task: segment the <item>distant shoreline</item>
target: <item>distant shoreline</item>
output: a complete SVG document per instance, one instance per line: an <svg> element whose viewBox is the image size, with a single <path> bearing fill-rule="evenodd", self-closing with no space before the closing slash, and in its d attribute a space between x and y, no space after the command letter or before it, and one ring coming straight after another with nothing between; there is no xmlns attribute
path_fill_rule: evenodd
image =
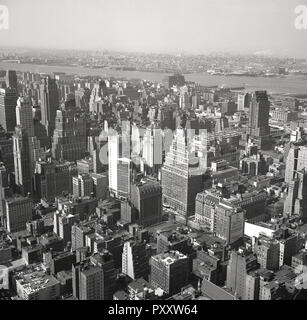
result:
<svg viewBox="0 0 307 320"><path fill-rule="evenodd" d="M205 86L219 86L223 85L229 87L245 87L246 91L267 90L269 94L291 95L304 95L307 91L307 76L301 75L290 75L282 78L276 77L262 77L236 76L211 75L207 73L193 73L184 75L187 81L192 81ZM85 67L80 67L45 65L14 63L8 63L0 62L0 70L4 70L11 69L22 72L26 72L45 73L50 74L54 72L65 72L66 74L70 74L82 76L98 76L104 78L112 77L116 78L135 79L141 79L161 83L164 78L172 73L152 72L130 71L122 71L105 68L94 69Z"/></svg>

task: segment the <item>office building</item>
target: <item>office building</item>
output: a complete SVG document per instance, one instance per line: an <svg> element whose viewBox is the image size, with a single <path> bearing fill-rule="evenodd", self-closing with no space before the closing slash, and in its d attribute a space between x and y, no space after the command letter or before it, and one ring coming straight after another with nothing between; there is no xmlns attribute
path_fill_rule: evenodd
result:
<svg viewBox="0 0 307 320"><path fill-rule="evenodd" d="M82 159L84 157L86 150L86 125L85 121L82 117L78 117L70 110L66 111L62 110L57 110L55 120L55 128L53 133L52 152L52 157L58 160L69 161L74 161Z"/></svg>
<svg viewBox="0 0 307 320"><path fill-rule="evenodd" d="M159 254L151 257L151 285L155 288L160 288L170 295L176 294L188 283L189 265L188 257L178 251L169 251L171 252Z"/></svg>
<svg viewBox="0 0 307 320"><path fill-rule="evenodd" d="M31 102L30 98L26 96L27 97L22 97L18 98L17 102L16 111L16 120L17 126L19 126L23 129L25 130L29 137L33 137L34 135L34 127L33 114Z"/></svg>
<svg viewBox="0 0 307 320"><path fill-rule="evenodd" d="M20 192L23 196L27 196L29 192L32 195L32 170L33 162L31 162L31 152L28 134L27 134L25 130L17 126L13 137L14 166L15 170L15 184L20 188Z"/></svg>
<svg viewBox="0 0 307 320"><path fill-rule="evenodd" d="M220 204L216 206L216 227L215 232L218 237L226 241L227 244L232 245L238 242L243 240L244 232L244 221L245 215L244 211L240 208L236 208L228 206L224 204L220 203Z"/></svg>
<svg viewBox="0 0 307 320"><path fill-rule="evenodd" d="M260 149L270 149L271 145L271 141L270 132L269 122L270 102L266 91L257 91L252 94L250 106L249 121L249 133L252 138L256 141Z"/></svg>
<svg viewBox="0 0 307 320"><path fill-rule="evenodd" d="M55 79L53 79L48 76L48 77L42 80L42 84L40 86L40 90L41 112L41 122L45 127L48 136L51 137L55 128L55 124L56 112L59 106L59 96L57 84Z"/></svg>
<svg viewBox="0 0 307 320"><path fill-rule="evenodd" d="M32 199L25 197L12 197L14 198L9 198L5 200L5 215L6 229L10 232L16 232L26 230L26 223L32 220Z"/></svg>
<svg viewBox="0 0 307 320"><path fill-rule="evenodd" d="M232 251L231 254L230 259L228 263L227 272L226 287L239 299L244 299L246 295L246 278L248 273L255 270L259 267L256 256L252 254L247 253L247 254L242 251Z"/></svg>
<svg viewBox="0 0 307 320"><path fill-rule="evenodd" d="M92 196L93 194L93 181L90 175L88 174L81 174L73 178L73 195L76 197L81 197Z"/></svg>
<svg viewBox="0 0 307 320"><path fill-rule="evenodd" d="M15 88L9 87L10 88L2 89L0 87L0 124L5 131L9 132L13 132L15 128L16 124L16 108L18 96L17 92Z"/></svg>
<svg viewBox="0 0 307 320"><path fill-rule="evenodd" d="M149 271L149 258L145 243L141 243L134 241L129 241L124 244L122 256L122 272L130 277L130 278L135 279L143 277L144 279L148 279Z"/></svg>
<svg viewBox="0 0 307 320"><path fill-rule="evenodd" d="M187 137L183 129L178 129L175 135L169 152L167 153L165 161L162 167L162 199L163 203L170 206L170 208L183 217L187 218L195 213L195 200L197 193L203 189L203 173L199 166L199 160L195 153L190 151L186 141Z"/></svg>
<svg viewBox="0 0 307 320"><path fill-rule="evenodd" d="M18 93L18 88L17 75L15 70L7 70L6 75L6 87L9 88L14 88Z"/></svg>
<svg viewBox="0 0 307 320"><path fill-rule="evenodd" d="M87 261L79 262L73 264L72 271L73 295L79 300L102 300L103 296L103 271L101 267L92 265L89 261L85 260Z"/></svg>
<svg viewBox="0 0 307 320"><path fill-rule="evenodd" d="M114 261L112 254L107 250L103 250L102 252L96 253L90 257L90 260L92 264L101 268L103 272L102 280L102 284L103 288L102 289L101 300L112 300L114 292L115 292L116 288L116 273Z"/></svg>
<svg viewBox="0 0 307 320"><path fill-rule="evenodd" d="M147 226L155 224L161 221L162 205L162 189L159 183L151 179L142 179L139 183L135 183L131 185L131 202L136 209L138 214L138 222L140 225Z"/></svg>

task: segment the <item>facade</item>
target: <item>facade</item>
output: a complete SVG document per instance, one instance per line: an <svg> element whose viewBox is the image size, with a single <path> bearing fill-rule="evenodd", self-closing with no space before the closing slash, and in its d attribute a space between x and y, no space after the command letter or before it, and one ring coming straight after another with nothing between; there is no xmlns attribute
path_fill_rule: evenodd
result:
<svg viewBox="0 0 307 320"><path fill-rule="evenodd" d="M23 197L17 197L11 198L5 200L6 223L6 229L10 232L16 232L26 230L26 223L32 219L32 199Z"/></svg>
<svg viewBox="0 0 307 320"><path fill-rule="evenodd" d="M48 77L43 80L40 86L40 90L41 112L41 123L45 126L47 133L49 137L53 135L53 132L55 128L55 124L56 112L59 106L59 95L56 80Z"/></svg>
<svg viewBox="0 0 307 320"><path fill-rule="evenodd" d="M130 277L130 278L135 279L143 277L144 279L148 279L149 269L149 259L145 243L140 243L133 241L129 241L124 244L122 256L122 272Z"/></svg>
<svg viewBox="0 0 307 320"><path fill-rule="evenodd" d="M22 195L26 197L28 193L32 194L32 167L33 163L31 161L31 153L30 146L29 142L30 142L28 135L25 130L19 127L16 127L15 133L13 136L14 165L15 171L15 183L20 189Z"/></svg>
<svg viewBox="0 0 307 320"><path fill-rule="evenodd" d="M161 221L162 207L162 188L158 182L150 179L143 179L140 183L132 184L131 189L131 202L136 209L138 214L138 221L140 225L147 226L157 223Z"/></svg>
<svg viewBox="0 0 307 320"><path fill-rule="evenodd" d="M89 261L85 261L80 263L80 262L73 264L72 270L73 294L78 300L102 300L103 296L103 271L101 267L92 265Z"/></svg>
<svg viewBox="0 0 307 320"><path fill-rule="evenodd" d="M112 254L111 255L109 251L105 250L103 252L97 253L91 256L90 260L93 265L98 266L102 269L103 273L103 280L102 278L103 286L101 300L112 300L114 292L115 292L116 285L115 280L116 282L116 273L114 261Z"/></svg>
<svg viewBox="0 0 307 320"><path fill-rule="evenodd" d="M236 208L227 206L221 203L221 204L217 205L216 210L216 227L215 232L218 237L226 241L227 244L231 245L243 239L244 233L244 221L245 215L244 211L240 208Z"/></svg>
<svg viewBox="0 0 307 320"><path fill-rule="evenodd" d="M31 102L29 98L30 97L21 97L17 99L16 114L16 120L17 126L19 126L25 130L29 137L33 137L34 135L34 127L33 114Z"/></svg>
<svg viewBox="0 0 307 320"><path fill-rule="evenodd" d="M268 99L267 91L257 91L252 94L250 106L249 123L249 132L250 136L254 138L258 143L260 149L270 149L271 143L269 121L270 103Z"/></svg>
<svg viewBox="0 0 307 320"><path fill-rule="evenodd" d="M231 292L235 294L238 299L244 299L246 295L246 281L247 273L251 271L256 270L258 267L257 259L254 255L250 254L245 255L244 252L240 252L232 251L231 254L230 259L228 263L227 272L226 286Z"/></svg>
<svg viewBox="0 0 307 320"><path fill-rule="evenodd" d="M18 89L18 86L17 75L15 70L7 70L6 75L6 87L9 88L14 88L16 91L17 93Z"/></svg>
<svg viewBox="0 0 307 320"><path fill-rule="evenodd" d="M181 288L187 285L188 279L189 268L189 264L188 257L178 251L171 251L167 253L164 253L151 257L151 285L155 288L160 288L168 294L172 295L180 292Z"/></svg>
<svg viewBox="0 0 307 320"><path fill-rule="evenodd" d="M88 174L82 174L72 178L73 180L73 195L76 197L82 197L91 196L93 193L93 181L90 175Z"/></svg>
<svg viewBox="0 0 307 320"><path fill-rule="evenodd" d="M191 153L188 149L186 138L186 135L183 129L178 129L173 141L169 152L166 157L162 170L162 199L163 203L169 205L175 212L184 217L187 217L193 215L195 211L195 200L197 193L201 191L203 187L203 177L202 172L199 167L199 160L195 154Z"/></svg>
<svg viewBox="0 0 307 320"><path fill-rule="evenodd" d="M15 88L9 87L10 88L2 89L0 87L0 124L6 132L13 132L15 128L16 124L16 112L15 110L17 103L18 96L17 91Z"/></svg>
<svg viewBox="0 0 307 320"><path fill-rule="evenodd" d="M75 161L83 158L85 154L86 150L86 127L85 120L81 117L77 117L72 110L65 111L63 110L56 110L55 129L53 134L52 151L52 155L55 159L65 161Z"/></svg>

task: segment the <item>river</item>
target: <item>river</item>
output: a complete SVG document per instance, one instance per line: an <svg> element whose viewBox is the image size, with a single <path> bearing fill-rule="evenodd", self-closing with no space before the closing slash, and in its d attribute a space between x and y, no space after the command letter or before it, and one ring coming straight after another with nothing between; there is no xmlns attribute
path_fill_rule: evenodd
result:
<svg viewBox="0 0 307 320"><path fill-rule="evenodd" d="M259 77L233 76L210 75L206 73L194 73L192 74L185 75L186 80L193 81L205 86L224 85L230 87L245 87L247 91L266 90L271 94L307 94L307 76L287 76L283 78L271 77L273 78ZM88 75L106 77L122 77L128 79L140 79L161 82L163 78L168 74L164 73L146 72L132 71L120 71L106 68L96 69L68 66L50 66L46 65L24 64L8 63L0 62L0 70L5 70L10 69L18 71L26 71L38 73L45 73L50 74L53 72L63 72L76 75L84 76Z"/></svg>

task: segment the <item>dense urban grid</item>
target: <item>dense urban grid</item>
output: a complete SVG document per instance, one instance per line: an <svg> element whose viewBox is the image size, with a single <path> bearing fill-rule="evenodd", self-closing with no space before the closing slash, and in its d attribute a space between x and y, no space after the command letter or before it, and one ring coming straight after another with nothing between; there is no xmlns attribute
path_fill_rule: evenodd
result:
<svg viewBox="0 0 307 320"><path fill-rule="evenodd" d="M303 97L272 94L265 90L249 92L243 87L207 86L186 80L184 73L200 71L227 73L240 73L252 76L286 76L291 72L304 73L305 61L277 60L261 57L231 58L232 67L226 66L230 58L204 57L187 58L175 56L128 55L107 53L101 57L86 59L75 55L53 58L56 65L75 65L91 67L120 65L121 70L161 71L175 74L166 74L162 83L145 80L90 76L54 72L49 74L4 70L0 74L0 299L19 300L293 300L307 299L307 134L306 102ZM36 57L26 58L11 54L3 54L0 59L15 63L48 63ZM254 69L241 67L251 59L258 59Z"/></svg>

